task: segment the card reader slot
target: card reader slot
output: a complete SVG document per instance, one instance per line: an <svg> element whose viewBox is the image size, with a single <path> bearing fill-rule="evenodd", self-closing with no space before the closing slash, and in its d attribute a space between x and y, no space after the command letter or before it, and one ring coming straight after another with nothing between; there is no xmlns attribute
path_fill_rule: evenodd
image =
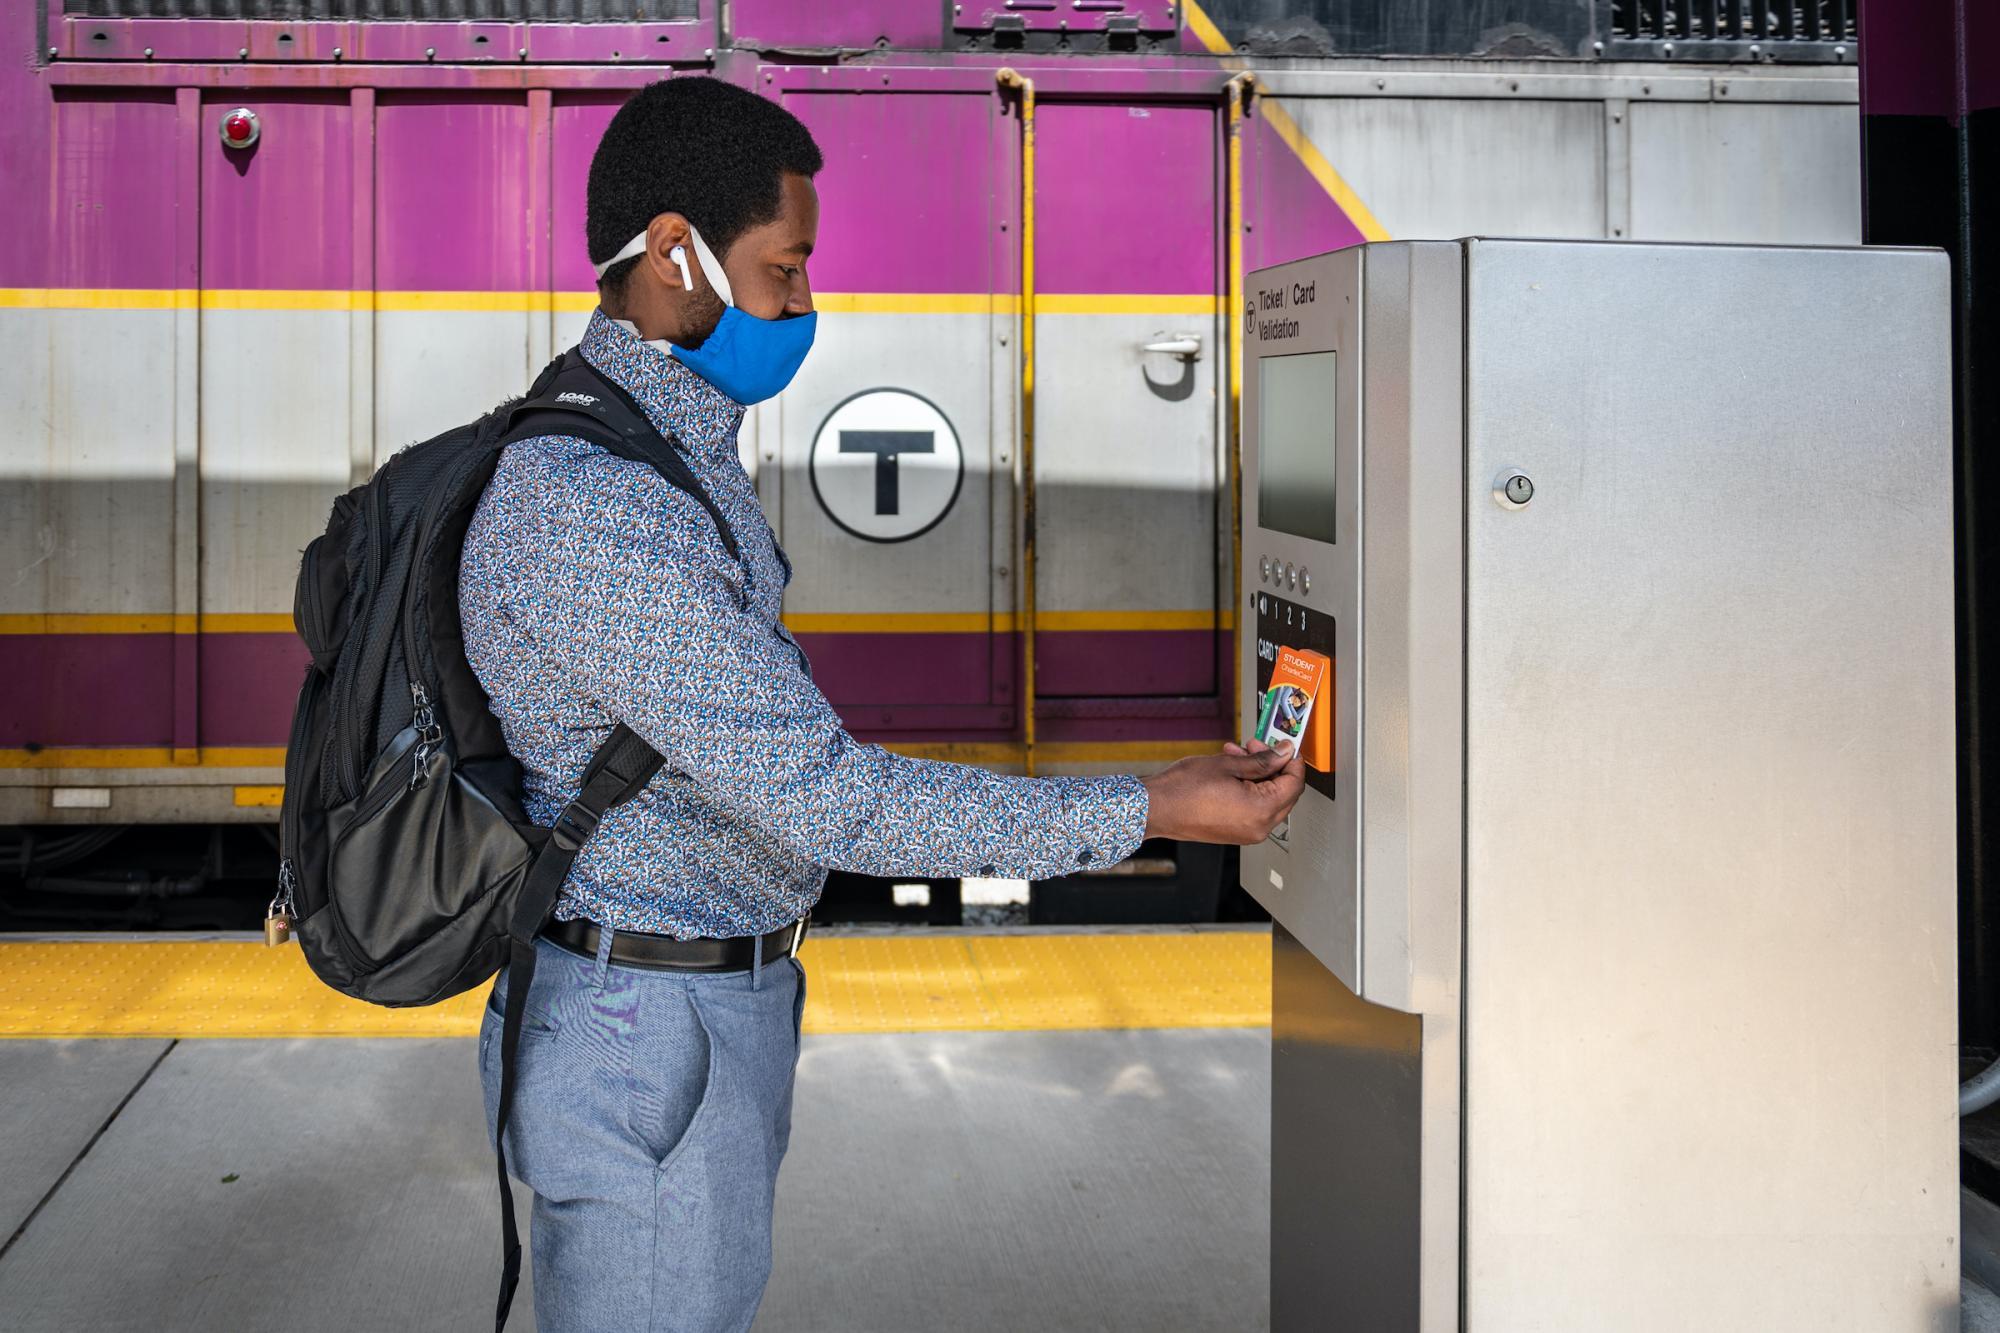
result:
<svg viewBox="0 0 2000 1333"><path fill-rule="evenodd" d="M1335 619L1331 615L1265 592L1257 593L1256 681L1254 698L1260 699L1270 683L1279 647L1305 648L1322 654L1335 664L1322 701L1316 708L1312 725L1338 726L1336 702L1339 665L1335 652ZM1336 773L1307 766L1306 786L1332 800L1336 794Z"/></svg>

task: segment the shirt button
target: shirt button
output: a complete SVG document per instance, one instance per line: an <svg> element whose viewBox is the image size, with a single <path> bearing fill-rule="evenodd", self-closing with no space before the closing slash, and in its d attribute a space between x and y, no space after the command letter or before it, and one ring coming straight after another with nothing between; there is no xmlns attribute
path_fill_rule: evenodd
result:
<svg viewBox="0 0 2000 1333"><path fill-rule="evenodd" d="M1077 858L1078 864L1087 865L1094 859L1094 852L1088 848L1079 852Z"/></svg>
<svg viewBox="0 0 2000 1333"><path fill-rule="evenodd" d="M995 875L996 871L996 867L992 863L979 867L976 873L982 877L991 877Z"/></svg>

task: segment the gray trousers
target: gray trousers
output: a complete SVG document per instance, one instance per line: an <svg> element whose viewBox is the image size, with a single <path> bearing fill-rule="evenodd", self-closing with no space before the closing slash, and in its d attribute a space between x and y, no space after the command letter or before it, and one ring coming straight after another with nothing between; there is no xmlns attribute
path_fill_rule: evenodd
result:
<svg viewBox="0 0 2000 1333"><path fill-rule="evenodd" d="M806 980L794 958L751 972L708 974L653 971L608 964L609 931L598 960L584 959L542 940L527 1011L508 1138L508 1165L534 1193L530 1239L536 1318L540 1333L648 1330L702 1333L749 1329L770 1273L774 1184L787 1143ZM481 1030L480 1061L490 1136L497 1108L504 971L489 1000Z"/></svg>

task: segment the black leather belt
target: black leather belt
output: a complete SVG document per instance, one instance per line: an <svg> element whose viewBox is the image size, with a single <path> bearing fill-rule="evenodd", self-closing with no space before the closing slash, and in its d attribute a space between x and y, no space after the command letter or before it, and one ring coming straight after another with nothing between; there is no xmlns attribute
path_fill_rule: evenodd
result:
<svg viewBox="0 0 2000 1333"><path fill-rule="evenodd" d="M612 964L652 970L695 972L727 972L751 970L758 937L680 940L664 935L614 930L610 955ZM600 927L595 923L582 919L551 923L542 934L554 944L578 956L595 959L600 943ZM805 919L762 936L762 964L769 965L794 954L807 926Z"/></svg>

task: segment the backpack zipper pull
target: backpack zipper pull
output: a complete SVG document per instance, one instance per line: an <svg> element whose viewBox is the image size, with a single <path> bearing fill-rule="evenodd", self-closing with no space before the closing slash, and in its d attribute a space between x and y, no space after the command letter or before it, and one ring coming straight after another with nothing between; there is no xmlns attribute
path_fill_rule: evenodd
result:
<svg viewBox="0 0 2000 1333"><path fill-rule="evenodd" d="M291 858L283 858L280 865L278 890L268 907L264 925L266 946L279 946L293 939L293 929L296 919L296 875Z"/></svg>
<svg viewBox="0 0 2000 1333"><path fill-rule="evenodd" d="M413 723L418 739L413 754L413 767L408 789L413 791L424 785L428 759L442 738L441 728L437 723L430 698L421 681L413 679L410 686L413 703Z"/></svg>

